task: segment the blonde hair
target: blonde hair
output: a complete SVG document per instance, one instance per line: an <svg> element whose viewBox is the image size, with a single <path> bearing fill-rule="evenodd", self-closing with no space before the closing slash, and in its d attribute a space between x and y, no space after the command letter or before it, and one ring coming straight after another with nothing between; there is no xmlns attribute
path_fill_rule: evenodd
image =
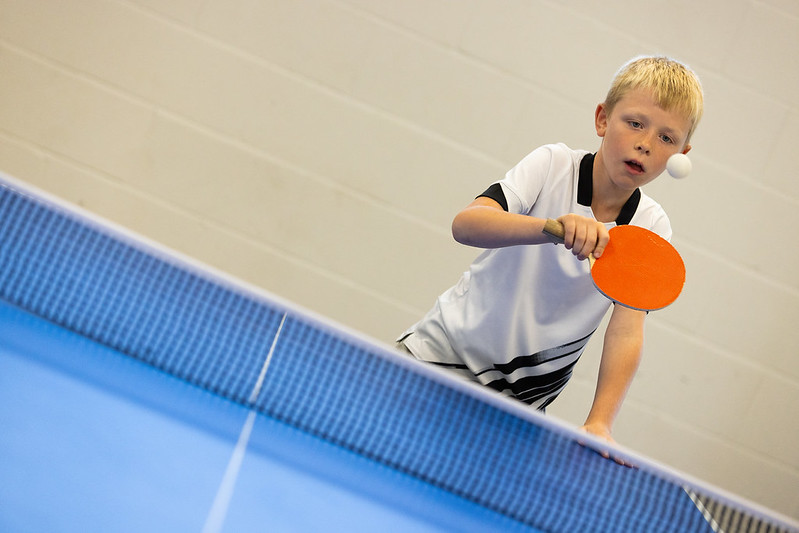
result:
<svg viewBox="0 0 799 533"><path fill-rule="evenodd" d="M659 106L668 111L676 111L689 119L691 126L685 142L690 140L703 114L703 90L697 75L686 65L674 59L664 56L640 56L629 61L617 72L604 102L607 113L610 114L620 99L631 90L646 89L653 91L655 100Z"/></svg>

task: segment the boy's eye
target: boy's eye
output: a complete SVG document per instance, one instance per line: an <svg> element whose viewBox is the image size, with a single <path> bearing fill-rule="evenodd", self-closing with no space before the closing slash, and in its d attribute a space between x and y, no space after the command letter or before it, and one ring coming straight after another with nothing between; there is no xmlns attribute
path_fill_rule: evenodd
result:
<svg viewBox="0 0 799 533"><path fill-rule="evenodd" d="M665 135L661 135L661 140L666 143L668 144L672 144L674 143L673 139L669 136L664 134Z"/></svg>
<svg viewBox="0 0 799 533"><path fill-rule="evenodd" d="M642 127L642 123L634 120L631 120L628 122L631 127L638 129Z"/></svg>

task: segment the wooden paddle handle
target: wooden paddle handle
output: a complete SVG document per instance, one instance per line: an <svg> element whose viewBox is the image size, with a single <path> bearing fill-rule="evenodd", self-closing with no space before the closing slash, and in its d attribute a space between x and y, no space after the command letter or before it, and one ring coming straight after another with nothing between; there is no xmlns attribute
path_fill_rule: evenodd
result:
<svg viewBox="0 0 799 533"><path fill-rule="evenodd" d="M543 232L549 236L555 241L559 243L563 243L565 233L563 224L556 220L551 218L546 220L543 230ZM592 268L596 259L593 254L589 254L588 259L590 268Z"/></svg>
<svg viewBox="0 0 799 533"><path fill-rule="evenodd" d="M549 218L551 219L547 219L543 229L543 232L551 237L556 241L560 243L564 242L564 236L565 234L564 227L559 221Z"/></svg>

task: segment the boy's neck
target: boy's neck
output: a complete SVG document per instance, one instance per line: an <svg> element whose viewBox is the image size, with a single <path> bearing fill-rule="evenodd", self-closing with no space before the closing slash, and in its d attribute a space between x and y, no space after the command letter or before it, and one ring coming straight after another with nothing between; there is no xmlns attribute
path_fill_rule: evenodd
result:
<svg viewBox="0 0 799 533"><path fill-rule="evenodd" d="M622 209L631 196L622 197L624 198L615 197L603 193L602 188L602 184L594 180L594 192L592 197L591 206L592 211L596 219L601 222L611 222L616 221L619 216Z"/></svg>
<svg viewBox="0 0 799 533"><path fill-rule="evenodd" d="M629 223L636 210L641 192L637 189L631 192L619 190L608 186L608 180L602 180L597 167L601 165L601 153L587 155L581 164L580 173L580 185L578 195L578 202L583 205L590 206L595 218L601 222L615 222L620 225Z"/></svg>

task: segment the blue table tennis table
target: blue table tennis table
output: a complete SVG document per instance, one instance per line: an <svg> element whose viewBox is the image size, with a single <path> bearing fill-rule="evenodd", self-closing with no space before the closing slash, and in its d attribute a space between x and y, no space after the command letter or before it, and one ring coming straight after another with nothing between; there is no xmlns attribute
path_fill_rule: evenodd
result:
<svg viewBox="0 0 799 533"><path fill-rule="evenodd" d="M11 532L104 531L156 532L203 531L249 409L118 353L6 304L0 306L0 451L0 531ZM534 531L502 515L263 415L257 417L224 522L226 531Z"/></svg>
<svg viewBox="0 0 799 533"><path fill-rule="evenodd" d="M576 432L527 409L523 405L419 363L371 341L95 219L6 177L0 187L0 532L58 532L443 531L474 532L597 531L713 532L712 520L680 484L643 468L624 468L575 441Z"/></svg>

